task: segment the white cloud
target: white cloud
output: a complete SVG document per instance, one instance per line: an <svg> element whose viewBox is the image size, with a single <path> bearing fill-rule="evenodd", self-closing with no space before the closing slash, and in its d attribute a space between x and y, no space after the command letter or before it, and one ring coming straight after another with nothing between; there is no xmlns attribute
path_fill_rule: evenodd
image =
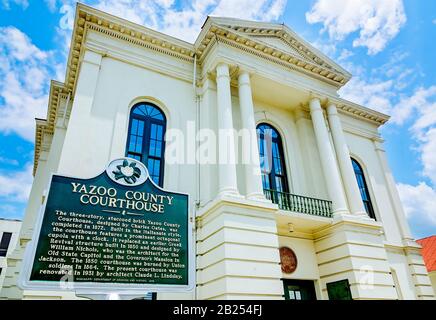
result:
<svg viewBox="0 0 436 320"><path fill-rule="evenodd" d="M340 54L338 58L339 61L344 61L350 57L354 55L355 54L351 51L346 49L343 49Z"/></svg>
<svg viewBox="0 0 436 320"><path fill-rule="evenodd" d="M174 36L190 42L194 41L201 29L201 27L208 15L222 16L265 21L270 21L279 19L283 12L286 6L287 0L261 0L257 1L247 0L234 1L230 0L195 0L191 2L187 2L177 3L173 0L138 1L128 0L99 0L95 1L82 1L101 10ZM46 0L47 5L52 8L57 5L63 7L66 15L71 16L71 12L74 13L73 7L76 1L66 0L61 1L51 0ZM71 23L67 29L72 29ZM65 24L60 27L65 30ZM67 10L68 6L72 10Z"/></svg>
<svg viewBox="0 0 436 320"><path fill-rule="evenodd" d="M19 164L19 162L15 159L11 159L1 156L0 157L0 163L9 165L18 166Z"/></svg>
<svg viewBox="0 0 436 320"><path fill-rule="evenodd" d="M351 79L347 85L340 90L340 94L343 98L384 113L391 113L392 107L391 99L394 95L393 89L394 81L392 80L382 80L368 81L358 76Z"/></svg>
<svg viewBox="0 0 436 320"><path fill-rule="evenodd" d="M392 117L392 121L398 124L403 124L409 118L417 116L416 122L413 126L413 130L416 135L419 135L421 131L436 123L435 115L435 104L431 102L436 99L436 85L428 88L420 87L415 90L411 96L402 96L399 102L395 107L395 111Z"/></svg>
<svg viewBox="0 0 436 320"><path fill-rule="evenodd" d="M388 61L379 67L369 70L346 61L346 58L341 61L345 68L349 70L353 75L352 79L342 88L339 90L339 94L344 98L391 116L389 124L402 125L408 120L412 120L418 107L426 102L427 97L431 96L434 89L430 88L419 88L411 93L405 94L406 91L415 81L419 74L415 69L408 67L404 61L409 55L407 52L395 51L391 55ZM345 54L342 51L340 57Z"/></svg>
<svg viewBox="0 0 436 320"><path fill-rule="evenodd" d="M114 15L159 31L192 43L194 42L201 29L208 15L215 15L265 21L277 20L282 14L286 6L287 0L261 0L257 1L247 0L234 1L230 0L199 0L177 3L173 0L136 1L132 0L85 0L81 2ZM61 16L57 30L57 41L61 43L60 49L65 61L61 70L65 70L65 65L70 45L71 33L73 28L76 0L44 0L51 11L59 10ZM57 70L59 76L64 75L64 71Z"/></svg>
<svg viewBox="0 0 436 320"><path fill-rule="evenodd" d="M369 54L375 54L383 50L388 42L396 36L406 21L406 17L402 0L317 0L310 10L306 15L306 21L312 24L317 23L323 23L324 26L323 31L327 31L331 39L342 40L350 34L359 31L359 36L353 40L353 47L367 47Z"/></svg>
<svg viewBox="0 0 436 320"><path fill-rule="evenodd" d="M415 186L406 184L398 184L398 188L402 202L409 219L414 222L419 222L424 225L430 225L436 228L436 86L432 86L428 88L417 88L412 95L401 99L400 103L396 107L397 123L402 123L407 119L413 119L411 127L409 129L416 144L415 149L420 153L420 160L423 168L421 174L423 178L427 178L430 183L422 182Z"/></svg>
<svg viewBox="0 0 436 320"><path fill-rule="evenodd" d="M44 51L35 46L29 37L18 29L14 27L0 27L0 131L6 134L14 132L27 140L34 141L34 117L44 118L46 114L47 104L48 99L47 94L49 82L56 64L53 59L53 53L48 51Z"/></svg>
<svg viewBox="0 0 436 320"><path fill-rule="evenodd" d="M403 205L408 220L415 221L422 221L423 223L432 225L436 226L436 190L424 182L420 182L418 185L414 186L406 184L397 183L397 186Z"/></svg>
<svg viewBox="0 0 436 320"><path fill-rule="evenodd" d="M286 5L286 0L264 1L260 1L242 0L238 1L226 0L221 0L218 4L212 13L212 15L220 16L233 17L242 19L267 21L270 20L276 20L280 17L284 10Z"/></svg>
<svg viewBox="0 0 436 320"><path fill-rule="evenodd" d="M11 5L11 3L15 4L22 7L24 9L26 9L27 8L29 4L27 0L2 0L2 6L7 10L9 10Z"/></svg>
<svg viewBox="0 0 436 320"><path fill-rule="evenodd" d="M21 171L7 172L0 172L0 198L6 198L8 202L23 202L27 201L30 191L33 179L32 172L32 164L26 164L25 170Z"/></svg>

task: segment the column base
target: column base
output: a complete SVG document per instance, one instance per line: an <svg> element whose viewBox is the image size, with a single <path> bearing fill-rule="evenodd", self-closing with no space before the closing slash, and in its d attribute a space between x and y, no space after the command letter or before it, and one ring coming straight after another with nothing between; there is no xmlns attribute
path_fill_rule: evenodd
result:
<svg viewBox="0 0 436 320"><path fill-rule="evenodd" d="M350 216L350 212L346 209L345 209L339 208L341 209L338 209L332 212L332 215L334 218L344 216Z"/></svg>
<svg viewBox="0 0 436 320"><path fill-rule="evenodd" d="M246 195L246 199L251 200L263 202L272 202L266 198L264 194L265 193L254 193Z"/></svg>
<svg viewBox="0 0 436 320"><path fill-rule="evenodd" d="M245 198L237 191L239 190L232 188L224 188L226 189L221 189L218 193L217 198L227 197L231 197L241 199Z"/></svg>
<svg viewBox="0 0 436 320"><path fill-rule="evenodd" d="M353 213L353 215L360 218L361 219L369 221L376 221L376 220L372 218L365 212L356 212L358 213Z"/></svg>

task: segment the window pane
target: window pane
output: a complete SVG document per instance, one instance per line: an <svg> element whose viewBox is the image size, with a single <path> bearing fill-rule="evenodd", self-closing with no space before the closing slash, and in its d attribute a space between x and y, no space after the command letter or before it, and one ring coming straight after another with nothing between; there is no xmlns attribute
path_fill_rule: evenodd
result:
<svg viewBox="0 0 436 320"><path fill-rule="evenodd" d="M163 133L162 135L163 131L163 128L160 124L158 127L157 138L158 140L162 140L163 138Z"/></svg>
<svg viewBox="0 0 436 320"><path fill-rule="evenodd" d="M263 187L283 192L288 192L286 178L285 169L283 165L283 150L279 133L272 127L266 124L262 124L257 127L260 160L261 170L263 174L267 175L268 179L262 176Z"/></svg>
<svg viewBox="0 0 436 320"><path fill-rule="evenodd" d="M353 159L351 159L358 186L361 194L361 197L363 201L365 209L367 213L370 217L375 219L375 216L372 207L371 201L364 174L362 169L359 163Z"/></svg>
<svg viewBox="0 0 436 320"><path fill-rule="evenodd" d="M142 137L138 137L136 141L136 145L135 152L140 153L141 153L142 149L142 145L143 141Z"/></svg>
<svg viewBox="0 0 436 320"><path fill-rule="evenodd" d="M10 242L10 241L12 237L12 233L8 232L4 232L1 239L0 246L0 256L6 256L7 252Z"/></svg>
<svg viewBox="0 0 436 320"><path fill-rule="evenodd" d="M266 174L262 174L262 178L263 188L266 189L271 189L271 188L269 180L269 176Z"/></svg>
<svg viewBox="0 0 436 320"><path fill-rule="evenodd" d="M126 155L130 157L143 162L147 167L149 171L151 179L157 183L163 180L161 176L161 169L163 165L164 147L163 139L165 134L165 118L163 113L158 108L151 104L147 103L142 103L137 105L132 109L130 121L130 130L127 143Z"/></svg>
<svg viewBox="0 0 436 320"><path fill-rule="evenodd" d="M154 163L154 168L153 175L159 177L160 165L160 160L154 160L155 164Z"/></svg>
<svg viewBox="0 0 436 320"><path fill-rule="evenodd" d="M133 118L131 129L131 133L136 135L137 134L138 124L138 120L134 119Z"/></svg>
<svg viewBox="0 0 436 320"><path fill-rule="evenodd" d="M157 142L156 145L156 156L160 157L163 155L161 154L162 148L162 142Z"/></svg>
<svg viewBox="0 0 436 320"><path fill-rule="evenodd" d="M138 121L138 134L139 136L143 136L144 132L144 121Z"/></svg>
<svg viewBox="0 0 436 320"><path fill-rule="evenodd" d="M151 131L150 138L152 139L156 139L157 132L157 128L155 124L152 124L151 127Z"/></svg>
<svg viewBox="0 0 436 320"><path fill-rule="evenodd" d="M156 144L155 140L151 139L150 142L149 155L152 156L156 156Z"/></svg>

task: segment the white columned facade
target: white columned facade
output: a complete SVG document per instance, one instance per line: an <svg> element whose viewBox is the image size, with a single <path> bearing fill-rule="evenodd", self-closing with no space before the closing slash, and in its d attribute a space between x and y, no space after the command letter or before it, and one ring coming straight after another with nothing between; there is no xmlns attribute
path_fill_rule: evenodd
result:
<svg viewBox="0 0 436 320"><path fill-rule="evenodd" d="M248 162L244 164L245 176L245 182L247 198L252 199L265 199L263 192L262 180L261 175L258 144L257 143L257 138L253 104L251 87L250 82L250 76L248 72L243 69L238 76L239 99L241 114L242 126L248 133L247 137L249 141L243 141L242 146L242 154L245 155Z"/></svg>
<svg viewBox="0 0 436 320"><path fill-rule="evenodd" d="M327 189L332 205L333 213L335 214L348 213L345 197L343 193L342 184L331 144L329 138L328 132L319 98L312 98L309 103L311 116L315 133L318 149L320 153L321 164L327 185Z"/></svg>
<svg viewBox="0 0 436 320"><path fill-rule="evenodd" d="M229 65L221 63L216 67L217 97L217 112L218 124L219 166L219 194L221 195L228 194L239 195L237 185L236 162L236 158L234 140L234 133L230 84Z"/></svg>
<svg viewBox="0 0 436 320"><path fill-rule="evenodd" d="M327 108L328 119L338 162L344 185L344 187L348 200L349 208L352 213L357 215L368 216L365 210L353 168L349 151L344 135L340 118L338 114L336 104L330 103Z"/></svg>

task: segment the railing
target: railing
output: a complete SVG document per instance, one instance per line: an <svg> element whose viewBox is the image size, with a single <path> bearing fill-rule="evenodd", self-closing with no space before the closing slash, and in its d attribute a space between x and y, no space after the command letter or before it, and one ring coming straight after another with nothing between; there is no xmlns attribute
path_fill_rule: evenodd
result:
<svg viewBox="0 0 436 320"><path fill-rule="evenodd" d="M267 199L271 200L273 203L278 204L279 208L283 210L325 217L332 217L332 205L331 201L297 195L292 194L269 189L264 189L264 193Z"/></svg>

